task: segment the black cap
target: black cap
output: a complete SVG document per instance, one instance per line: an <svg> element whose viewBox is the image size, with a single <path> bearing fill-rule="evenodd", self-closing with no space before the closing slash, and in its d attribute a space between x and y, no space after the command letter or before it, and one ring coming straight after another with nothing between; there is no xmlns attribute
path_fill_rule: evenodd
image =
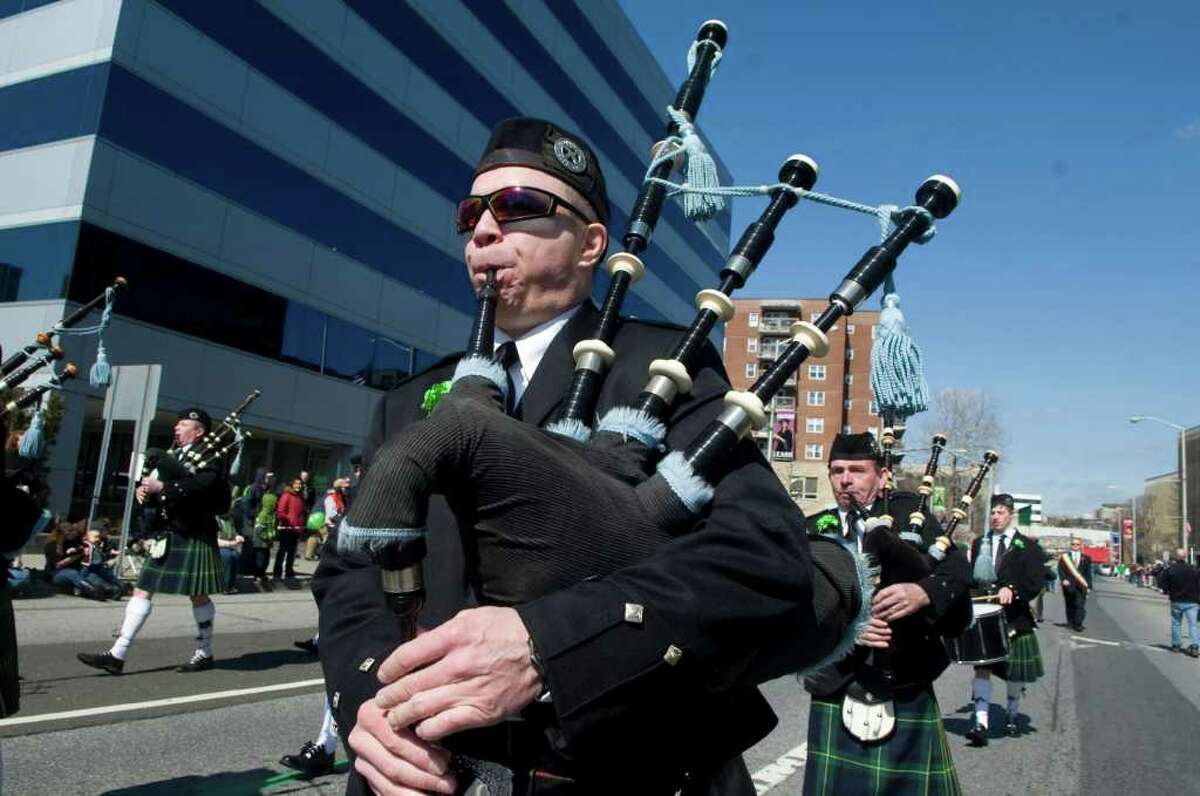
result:
<svg viewBox="0 0 1200 796"><path fill-rule="evenodd" d="M1015 510L1015 503L1012 495L1007 493L999 493L992 495L990 503L990 507L1003 506L1011 511Z"/></svg>
<svg viewBox="0 0 1200 796"><path fill-rule="evenodd" d="M349 461L350 461L351 466L358 466L362 465L363 461L363 457L361 453L356 453L350 457Z"/></svg>
<svg viewBox="0 0 1200 796"><path fill-rule="evenodd" d="M493 169L506 166L523 166L544 172L561 180L575 189L588 201L601 223L608 223L609 212L605 181L594 151L581 137L565 131L550 122L530 117L519 117L503 120L497 124L474 172L475 176Z"/></svg>
<svg viewBox="0 0 1200 796"><path fill-rule="evenodd" d="M882 464L882 455L873 434L867 433L851 434L839 433L835 438L830 450L829 461L840 460L870 460Z"/></svg>
<svg viewBox="0 0 1200 796"><path fill-rule="evenodd" d="M178 415L178 419L189 419L199 422L204 428L207 433L211 428L211 417L202 409L194 407L182 410Z"/></svg>

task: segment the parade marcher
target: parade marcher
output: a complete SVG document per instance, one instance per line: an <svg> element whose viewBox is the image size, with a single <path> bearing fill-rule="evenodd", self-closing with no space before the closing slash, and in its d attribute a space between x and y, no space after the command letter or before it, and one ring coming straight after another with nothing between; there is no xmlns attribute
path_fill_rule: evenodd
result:
<svg viewBox="0 0 1200 796"><path fill-rule="evenodd" d="M1084 628L1084 620L1086 613L1086 600L1093 584L1091 561L1082 553L1082 541L1078 538L1071 538L1070 550L1060 555L1058 563L1058 573L1064 601L1068 626L1076 632L1082 632Z"/></svg>
<svg viewBox="0 0 1200 796"><path fill-rule="evenodd" d="M969 611L970 570L962 551L954 547L929 576L916 583L895 583L880 590L874 598L871 622L859 645L840 663L804 678L804 686L811 694L804 794L826 794L862 792L957 794L961 792L932 683L951 662L940 637L963 631L962 619ZM837 504L806 519L808 534L835 534L861 550L867 519L885 514L882 491L891 473L882 468L882 455L872 434L837 434L830 451L829 476ZM870 655L872 649L890 650L890 668L894 674L892 700L896 727L886 738L858 738L842 721L845 698L879 690L880 673ZM904 524L921 503L917 495L907 492L891 493L886 512ZM931 515L922 528L925 548L941 534L941 525Z"/></svg>
<svg viewBox="0 0 1200 796"><path fill-rule="evenodd" d="M1187 618L1190 643L1186 653L1193 657L1200 657L1200 642L1197 635L1197 621L1200 610L1200 573L1197 568L1188 562L1186 552L1183 548L1177 548L1174 552L1174 560L1160 577L1161 589L1169 597L1171 622L1171 651L1182 652L1182 619Z"/></svg>
<svg viewBox="0 0 1200 796"><path fill-rule="evenodd" d="M966 735L973 746L986 746L988 741L992 673L1007 681L1007 696L1005 733L1011 737L1019 736L1018 712L1020 699L1026 683L1034 682L1044 674L1032 608L1032 604L1043 588L1045 554L1037 542L1020 533L1015 525L1014 501L1011 495L1003 493L992 496L988 532L973 541L971 552L973 583L977 593L997 593L1011 636L1008 661L976 667L972 691L975 708L975 725Z"/></svg>
<svg viewBox="0 0 1200 796"><path fill-rule="evenodd" d="M461 549L459 525L442 498L435 499L428 518L427 601L421 624L436 627L398 648L400 629L381 596L378 569L362 555L342 555L328 546L313 581L321 614L321 653L331 705L356 761L348 793L389 792L394 786L449 792L454 784L441 743L471 745L473 757L500 762L526 776L583 769L589 777L621 777L625 785L604 792L754 794L754 787L739 753L769 731L776 719L753 684L797 668L811 614L811 570L802 517L752 442L744 440L735 451L704 521L648 559L515 607L472 607L471 549ZM572 348L595 328L599 313L590 300L594 269L607 247L608 204L598 162L583 140L539 119L514 119L497 125L458 217L470 279L478 290L489 270L498 269L497 344L513 386L513 413L525 422L541 426L554 413L573 374ZM615 335L615 358L600 395L600 412L632 400L645 381L649 362L667 352L678 337L677 328L627 319ZM666 445L675 449L694 437L718 414L728 385L717 351L707 344L699 358L691 393L681 399L668 422ZM457 356L403 382L380 403L366 458L391 434L422 418L441 383L451 377ZM561 781L562 793L593 792ZM532 496L540 484L524 485Z"/></svg>
<svg viewBox="0 0 1200 796"><path fill-rule="evenodd" d="M218 552L216 516L228 511L231 493L222 464L218 464L165 483L151 475L142 479L134 493L139 504L157 506L166 549L160 558L148 558L127 607L118 638L110 650L99 653L78 653L77 657L84 664L117 675L122 673L129 649L151 612L153 595L157 593L183 594L190 597L197 626L197 647L190 659L176 668L176 672L196 672L211 669L214 661L212 643L216 608L208 596L222 591L220 557ZM174 428L174 444L185 453L201 440L211 427L211 419L203 409L189 408L180 413Z"/></svg>

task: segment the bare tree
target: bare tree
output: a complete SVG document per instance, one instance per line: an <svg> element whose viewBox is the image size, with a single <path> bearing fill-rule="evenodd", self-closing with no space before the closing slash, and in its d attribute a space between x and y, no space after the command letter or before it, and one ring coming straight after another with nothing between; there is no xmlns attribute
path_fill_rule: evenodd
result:
<svg viewBox="0 0 1200 796"><path fill-rule="evenodd" d="M947 443L938 480L947 487L947 507L953 507L969 481L984 450L998 450L1003 458L1004 431L990 394L981 390L946 388L937 393L927 414L920 417L915 433L911 431L904 438L905 447L920 449L936 432L946 435ZM993 468L989 481L980 489L984 498L972 504L968 520L959 527L955 541L966 541L984 531L988 509L987 495L997 476L997 469Z"/></svg>
<svg viewBox="0 0 1200 796"><path fill-rule="evenodd" d="M947 447L953 449L966 449L974 455L988 449L1000 450L1006 438L990 393L980 390L947 388L938 392L933 400L931 410L925 420L925 425L931 435L936 432L944 433L948 440Z"/></svg>

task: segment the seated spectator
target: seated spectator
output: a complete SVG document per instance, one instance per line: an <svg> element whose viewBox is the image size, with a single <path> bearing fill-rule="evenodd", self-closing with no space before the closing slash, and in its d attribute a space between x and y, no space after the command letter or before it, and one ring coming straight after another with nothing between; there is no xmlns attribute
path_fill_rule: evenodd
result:
<svg viewBox="0 0 1200 796"><path fill-rule="evenodd" d="M111 566L118 554L110 545L108 540L98 527L88 529L83 541L83 554L80 580L77 585L78 593L83 596L102 601L109 599L119 599L123 589Z"/></svg>
<svg viewBox="0 0 1200 796"><path fill-rule="evenodd" d="M218 550L222 566L222 582L225 594L238 594L237 581L242 545L245 540L243 536L238 532L234 522L228 515L217 516L218 530Z"/></svg>
<svg viewBox="0 0 1200 796"><path fill-rule="evenodd" d="M61 590L70 590L78 593L77 588L82 578L83 541L81 532L78 526L73 524L63 524L57 526L51 533L44 550L46 563L45 571L46 579Z"/></svg>

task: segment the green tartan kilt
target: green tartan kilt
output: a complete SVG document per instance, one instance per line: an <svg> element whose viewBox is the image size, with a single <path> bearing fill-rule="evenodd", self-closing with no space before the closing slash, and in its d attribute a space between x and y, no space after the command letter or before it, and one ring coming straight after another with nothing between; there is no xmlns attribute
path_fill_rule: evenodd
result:
<svg viewBox="0 0 1200 796"><path fill-rule="evenodd" d="M173 530L168 530L167 554L161 560L147 559L137 582L137 588L153 593L168 593L194 596L221 593L221 564L215 534L211 540L185 536Z"/></svg>
<svg viewBox="0 0 1200 796"><path fill-rule="evenodd" d="M829 698L813 697L810 709L807 756L803 792L807 796L821 796L839 794L921 794L927 796L957 796L962 793L945 733L939 707L931 687L920 687L894 701L896 728L892 736L882 741L865 743L851 736L842 723L842 706L840 694Z"/></svg>
<svg viewBox="0 0 1200 796"><path fill-rule="evenodd" d="M995 675L1010 682L1021 682L1028 683L1036 681L1044 675L1044 668L1035 631L1028 631L1016 635L1011 640L1007 662L993 664L990 668Z"/></svg>

